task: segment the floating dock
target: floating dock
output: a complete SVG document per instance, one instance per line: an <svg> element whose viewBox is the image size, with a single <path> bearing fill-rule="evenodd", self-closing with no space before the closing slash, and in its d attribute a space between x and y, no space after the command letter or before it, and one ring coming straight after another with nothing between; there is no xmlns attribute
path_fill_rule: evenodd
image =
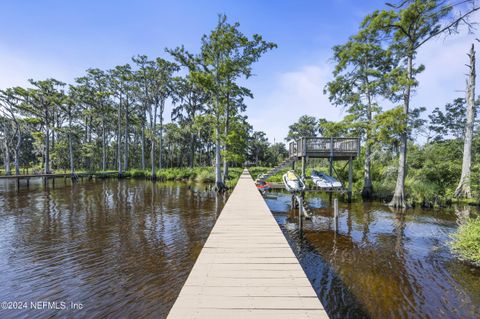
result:
<svg viewBox="0 0 480 319"><path fill-rule="evenodd" d="M256 188L250 175L246 169L241 176L220 215L198 258L168 316L171 319L182 318L226 318L230 319L263 318L281 319L286 318L329 318L282 232L262 197Z"/></svg>

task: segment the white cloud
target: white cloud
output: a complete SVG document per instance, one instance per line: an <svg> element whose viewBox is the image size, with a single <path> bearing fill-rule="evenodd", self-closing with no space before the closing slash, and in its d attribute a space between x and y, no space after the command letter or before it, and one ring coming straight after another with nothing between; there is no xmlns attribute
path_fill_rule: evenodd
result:
<svg viewBox="0 0 480 319"><path fill-rule="evenodd" d="M446 103L450 102L457 97L464 97L466 74L468 71L465 65L469 62L467 55L471 45L475 40L475 36L470 34L464 34L451 36L447 38L440 38L428 43L423 47L419 49L417 61L424 64L426 68L425 71L418 76L419 86L415 95L412 101L414 106L425 106L429 112L436 107L443 107Z"/></svg>
<svg viewBox="0 0 480 319"><path fill-rule="evenodd" d="M268 92L261 91L256 93L256 98L250 102L247 113L255 130L265 131L270 140L282 141L288 132L288 126L297 120L301 115L306 114L331 120L339 120L344 116L343 109L332 106L327 97L323 92L325 84L332 79L332 65L326 62L321 62L312 64L307 64L295 70L284 72L274 78L273 89ZM447 103L458 97L464 97L465 83L467 69L465 65L468 61L467 53L474 40L479 53L480 44L475 39L475 35L464 32L463 33L446 37L440 37L429 42L419 49L415 65L424 64L427 69L417 76L419 84L412 98L412 107L426 107L425 118L436 107L442 107ZM391 102L379 100L384 109L392 108ZM477 60L479 60L480 53L477 54ZM329 50L326 55L330 54Z"/></svg>
<svg viewBox="0 0 480 319"><path fill-rule="evenodd" d="M257 98L250 103L247 113L251 122L256 130L261 130L266 132L271 141L275 140L283 142L288 132L288 126L297 121L300 116L306 114L331 120L339 120L341 117L341 109L331 106L327 96L323 94L323 90L326 84L331 77L332 71L332 67L327 63L320 63L317 65L306 65L297 70L290 71L279 74L274 80L273 90L261 96L257 92Z"/></svg>

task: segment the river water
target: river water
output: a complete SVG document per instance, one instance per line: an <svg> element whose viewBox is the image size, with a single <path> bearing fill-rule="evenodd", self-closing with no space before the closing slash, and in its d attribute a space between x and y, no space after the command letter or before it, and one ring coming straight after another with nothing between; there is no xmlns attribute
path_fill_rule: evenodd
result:
<svg viewBox="0 0 480 319"><path fill-rule="evenodd" d="M309 194L307 200L313 209L313 219L305 222L303 232L299 232L298 219L291 207L291 198L289 194L277 192L268 194L266 201L274 215L331 318L480 318L480 270L459 261L451 254L447 244L451 234L468 215L475 216L479 210L467 207L453 207L449 209L426 210L416 209L409 210L405 213L394 212L379 203L369 203L339 204L338 232L334 231L333 209L328 197Z"/></svg>
<svg viewBox="0 0 480 319"><path fill-rule="evenodd" d="M82 181L73 185L57 178L56 187L44 189L40 181L32 181L29 188L23 185L18 193L14 182L0 182L0 301L28 303L25 310L0 310L0 318L48 318L52 317L95 318L164 318L173 304L216 220L227 198L210 192L204 185L190 185L183 183L153 183L141 180L112 180ZM290 206L290 195L277 191L268 195L266 201L330 316L334 318L480 318L480 270L460 262L451 255L447 245L449 235L466 216L478 214L475 209L409 210L406 215L392 212L380 204L340 204L338 232L333 231L332 209L328 198L307 196L307 200L314 209L314 219L305 222L303 234L299 232L297 220ZM63 306L52 302L65 302L66 310L47 309Z"/></svg>
<svg viewBox="0 0 480 319"><path fill-rule="evenodd" d="M26 302L29 309L0 311L0 318L48 318L54 314L58 317L97 318L161 318L166 316L188 275L222 208L225 199L205 190L205 186L190 187L186 184L174 183L153 183L141 180L121 180L111 179L81 182L64 186L62 179L57 179L55 188L43 190L40 181L32 180L29 190L24 185L17 194L14 183L3 183L0 187L0 301ZM71 302L84 306L81 310L66 310L31 309L40 301L65 302L68 308ZM49 306L61 308L61 304Z"/></svg>

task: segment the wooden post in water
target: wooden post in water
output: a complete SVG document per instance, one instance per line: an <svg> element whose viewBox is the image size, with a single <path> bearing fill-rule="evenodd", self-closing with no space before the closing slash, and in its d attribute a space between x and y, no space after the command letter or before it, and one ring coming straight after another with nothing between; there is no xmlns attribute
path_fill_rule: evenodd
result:
<svg viewBox="0 0 480 319"><path fill-rule="evenodd" d="M303 200L302 196L298 196L298 195L296 196L298 204L299 218L299 226L300 234L303 230Z"/></svg>
<svg viewBox="0 0 480 319"><path fill-rule="evenodd" d="M349 169L348 184L349 182L348 189L348 202L351 203L352 199L352 157L350 157L349 162Z"/></svg>
<svg viewBox="0 0 480 319"><path fill-rule="evenodd" d="M338 200L336 197L334 200L334 229L336 233L338 230L338 215L339 211L338 204Z"/></svg>
<svg viewBox="0 0 480 319"><path fill-rule="evenodd" d="M306 155L304 156L302 156L302 169L301 176L303 180L305 179L306 175L306 164L307 166L306 161Z"/></svg>
<svg viewBox="0 0 480 319"><path fill-rule="evenodd" d="M17 192L19 192L20 188L20 178L17 178Z"/></svg>

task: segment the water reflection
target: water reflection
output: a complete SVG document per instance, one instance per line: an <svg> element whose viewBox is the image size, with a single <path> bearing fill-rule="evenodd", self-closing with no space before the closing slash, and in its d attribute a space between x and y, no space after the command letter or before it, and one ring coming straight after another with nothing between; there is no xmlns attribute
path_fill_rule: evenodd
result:
<svg viewBox="0 0 480 319"><path fill-rule="evenodd" d="M304 223L303 237L299 235L297 219L290 207L290 198L288 194L274 192L266 201L287 237L321 300L332 318L478 318L480 313L480 271L456 260L451 254L447 245L450 233L456 229L458 220L469 214L477 214L477 211L465 207L440 210L410 210L406 213L392 212L383 205L375 203L341 205L338 223L338 233L334 232L332 206L327 199L309 196L307 199L314 212L312 220Z"/></svg>
<svg viewBox="0 0 480 319"><path fill-rule="evenodd" d="M0 185L0 301L62 301L83 303L85 309L74 312L40 311L23 310L1 311L1 318L17 317L46 318L54 314L69 317L117 318L122 317L165 317L179 292L222 208L226 199L205 190L205 186L200 186L171 183L151 183L145 180L113 180L87 181L74 184L57 182L56 188L43 186L41 182L31 181L30 188L22 187L18 193L14 185L7 183Z"/></svg>

